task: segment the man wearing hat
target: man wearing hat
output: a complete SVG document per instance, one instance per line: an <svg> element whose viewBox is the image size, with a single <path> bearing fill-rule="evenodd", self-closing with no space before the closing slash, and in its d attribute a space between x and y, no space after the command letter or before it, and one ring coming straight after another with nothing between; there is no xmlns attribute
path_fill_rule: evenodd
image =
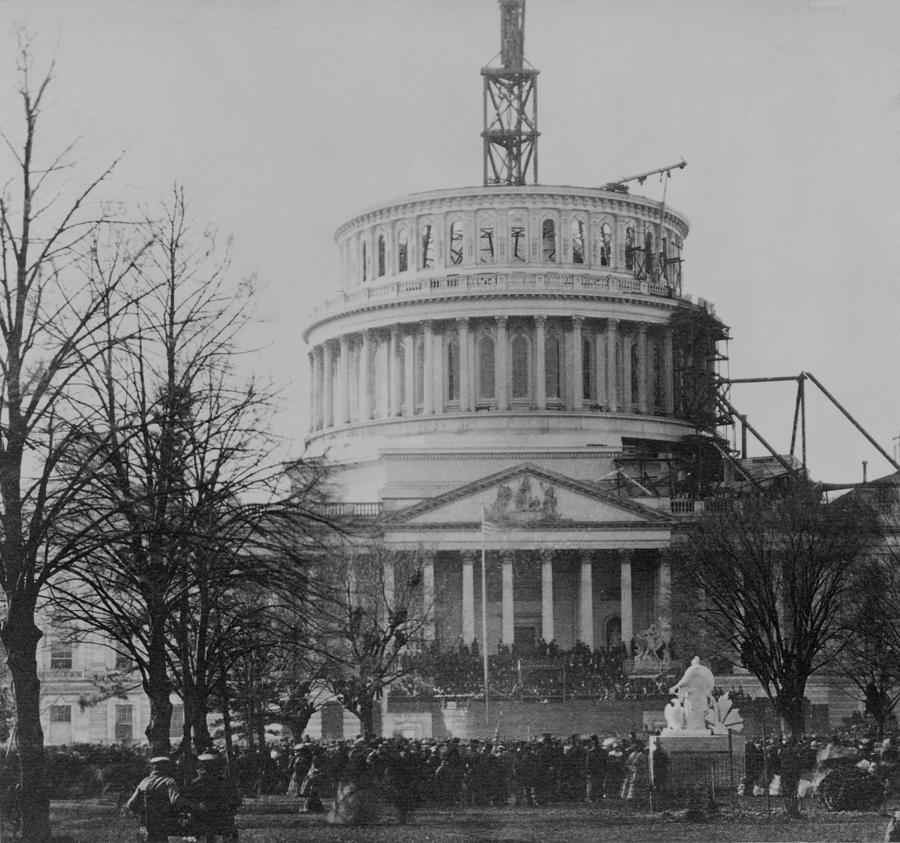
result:
<svg viewBox="0 0 900 843"><path fill-rule="evenodd" d="M188 787L188 797L195 806L195 836L203 843L218 843L218 841L232 841L237 839L235 815L241 803L241 798L235 787L219 754L210 750L198 756L198 773Z"/></svg>
<svg viewBox="0 0 900 843"><path fill-rule="evenodd" d="M190 801L180 792L177 782L172 776L172 762L168 756L154 756L149 761L151 772L138 785L126 804L127 809L138 815L142 832L142 839L149 843L166 843L170 834L174 835L182 833L178 821L178 815L191 807Z"/></svg>

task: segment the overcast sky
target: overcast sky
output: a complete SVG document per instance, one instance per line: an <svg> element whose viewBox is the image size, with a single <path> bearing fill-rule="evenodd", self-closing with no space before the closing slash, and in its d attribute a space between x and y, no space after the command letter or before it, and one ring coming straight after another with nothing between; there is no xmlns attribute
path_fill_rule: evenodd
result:
<svg viewBox="0 0 900 843"><path fill-rule="evenodd" d="M805 369L817 376L889 453L900 430L900 210L900 2L813 1L733 2L726 0L528 0L525 55L539 71L539 169L542 183L591 186L686 159L689 167L672 175L666 198L692 222L685 248L685 292L712 300L732 332L728 363L732 377L794 375ZM341 222L365 207L406 193L481 183L481 69L500 51L497 0L155 0L151 3L116 0L0 0L0 125L16 134L14 31L23 24L33 38L39 67L55 59L58 73L44 117L46 151L79 136L79 168L86 177L125 151L109 187L124 203L156 201L175 180L186 184L195 216L235 238L236 274L258 273L263 288L258 307L267 320L252 340L266 345L254 368L286 385L279 428L299 454L308 426L307 361L300 333L311 308L339 287L333 232ZM869 460L869 477L887 473L891 467L810 386L809 459L814 476L827 481L860 480L862 460ZM794 386L734 386L731 399L780 450L789 449ZM653 178L637 191L659 199L662 186Z"/></svg>

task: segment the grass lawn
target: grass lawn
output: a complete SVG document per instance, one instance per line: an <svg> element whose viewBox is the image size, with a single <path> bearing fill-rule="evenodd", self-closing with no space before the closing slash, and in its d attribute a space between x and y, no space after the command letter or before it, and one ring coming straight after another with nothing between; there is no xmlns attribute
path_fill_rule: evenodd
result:
<svg viewBox="0 0 900 843"><path fill-rule="evenodd" d="M429 809L418 812L407 826L399 826L390 808L385 808L379 824L355 828L328 827L322 815L297 814L297 800L279 797L247 800L238 818L241 843L287 843L291 841L347 841L417 843L479 843L490 840L499 843L593 843L597 841L683 843L749 841L883 841L888 815L876 813L831 813L813 805L805 809L803 818L789 822L782 813L777 800L773 800L772 816L767 816L763 799L743 800L734 808L723 808L717 819L702 823L686 823L676 812L636 813L615 802L599 805L555 805L543 808L522 808L514 807L443 810ZM52 815L54 833L70 835L80 843L122 843L136 839L136 823L133 817L120 815L111 802L53 802Z"/></svg>

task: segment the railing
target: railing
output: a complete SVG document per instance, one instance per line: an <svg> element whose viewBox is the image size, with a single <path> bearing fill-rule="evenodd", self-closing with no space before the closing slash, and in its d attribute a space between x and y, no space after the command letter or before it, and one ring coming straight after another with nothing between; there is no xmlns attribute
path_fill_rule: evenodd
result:
<svg viewBox="0 0 900 843"><path fill-rule="evenodd" d="M86 678L87 674L84 669L45 668L38 671L40 678L50 680L75 679L81 679Z"/></svg>
<svg viewBox="0 0 900 843"><path fill-rule="evenodd" d="M335 518L340 517L350 517L371 518L381 516L383 509L383 504L380 502L334 502L321 505L318 510L323 516Z"/></svg>
<svg viewBox="0 0 900 843"><path fill-rule="evenodd" d="M379 285L375 284L351 288L342 292L341 297L329 300L314 311L314 315L339 305L351 305L370 301L399 300L418 297L423 293L454 295L499 291L598 292L665 297L677 296L675 286L650 280L613 275L549 272L515 272L506 273L449 274L442 276L412 278Z"/></svg>

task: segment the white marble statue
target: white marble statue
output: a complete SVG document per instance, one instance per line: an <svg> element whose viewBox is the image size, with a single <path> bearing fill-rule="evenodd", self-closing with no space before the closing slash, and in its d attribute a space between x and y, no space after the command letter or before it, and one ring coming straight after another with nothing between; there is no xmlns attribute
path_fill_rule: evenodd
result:
<svg viewBox="0 0 900 843"><path fill-rule="evenodd" d="M673 696L668 704L664 709L664 714L668 730L680 731L686 729L686 720L684 708L677 696Z"/></svg>
<svg viewBox="0 0 900 843"><path fill-rule="evenodd" d="M708 729L705 719L706 710L714 703L712 695L715 684L714 675L708 668L700 664L700 658L695 656L679 682L670 689L670 694L677 694L684 711L685 723L684 729L695 731L703 731Z"/></svg>

